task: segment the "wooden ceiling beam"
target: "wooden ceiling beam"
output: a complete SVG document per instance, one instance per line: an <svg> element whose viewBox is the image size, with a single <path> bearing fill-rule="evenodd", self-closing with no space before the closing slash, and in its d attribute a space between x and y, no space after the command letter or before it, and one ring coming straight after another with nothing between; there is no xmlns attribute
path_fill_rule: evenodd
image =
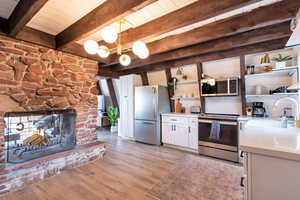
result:
<svg viewBox="0 0 300 200"><path fill-rule="evenodd" d="M74 42L75 43L71 43L65 46L64 48L60 49L61 51L76 55L87 58L93 60L97 61L102 64L107 63L107 60L98 56L97 54L93 55L86 53L86 51L84 49L83 45L79 44Z"/></svg>
<svg viewBox="0 0 300 200"><path fill-rule="evenodd" d="M96 8L79 20L67 28L56 36L57 48L61 49L66 45L73 42L80 40L98 31L106 26L111 24L138 10L158 0L155 0L108 0Z"/></svg>
<svg viewBox="0 0 300 200"><path fill-rule="evenodd" d="M245 13L226 19L214 22L192 30L180 34L169 36L159 40L157 40L147 44L151 55L157 54L176 49L192 45L199 43L208 41L244 32L251 30L278 23L290 20L297 12L300 5L300 1L290 0L284 0L272 4L257 8L249 12ZM112 56L113 60L110 61L110 64L114 64L118 63L117 57Z"/></svg>
<svg viewBox="0 0 300 200"><path fill-rule="evenodd" d="M25 26L15 37L15 38L20 40L32 43L46 47L53 49L57 48L56 47L55 44L55 36L38 30Z"/></svg>
<svg viewBox="0 0 300 200"><path fill-rule="evenodd" d="M11 37L13 36L8 35L3 31L3 27L1 24L1 18L0 20L0 34L19 40L27 42L45 47L53 49L56 49L55 40L55 36L35 29L26 26L18 33L16 37ZM76 43L72 43L74 44L67 46L69 47L61 50L60 51L71 54L77 56L90 59L101 63L105 63L106 61L98 56L94 55L90 55L86 53L81 45Z"/></svg>
<svg viewBox="0 0 300 200"><path fill-rule="evenodd" d="M98 63L98 71L97 75L101 77L110 78L120 78L118 77L124 74L121 72L114 72L112 71L108 68L103 68L102 64L100 63Z"/></svg>
<svg viewBox="0 0 300 200"><path fill-rule="evenodd" d="M227 50L214 52L206 54L180 59L172 61L168 61L163 63L157 64L149 65L135 69L130 69L122 72L123 75L132 74L138 74L144 72L157 71L164 70L169 68L178 67L185 65L207 62L212 61L244 55L270 51L276 50L284 48L287 41L288 41L289 37L285 37L285 38L278 39L260 43L231 49Z"/></svg>
<svg viewBox="0 0 300 200"><path fill-rule="evenodd" d="M149 39L154 38L160 35L183 27L200 21L208 19L215 16L244 6L261 0L205 0L200 0L202 1L197 1L180 9L174 11L135 28L132 28L122 32L122 45L127 49L135 40L145 40ZM111 45L107 44L104 44L112 48L116 47L115 43Z"/></svg>
<svg viewBox="0 0 300 200"><path fill-rule="evenodd" d="M118 64L109 68L113 71L119 71L137 68L143 66L173 60L187 57L219 51L229 49L231 48L244 46L248 45L267 41L281 38L286 37L291 35L290 25L290 21L282 23L261 28L249 31L235 35L210 41L187 47L182 48L159 54L154 55L145 60L139 59L134 60L131 65L127 66L123 66Z"/></svg>
<svg viewBox="0 0 300 200"><path fill-rule="evenodd" d="M15 37L26 25L33 17L48 1L49 0L20 0L19 2L13 11L9 18L9 30L8 34L11 36Z"/></svg>

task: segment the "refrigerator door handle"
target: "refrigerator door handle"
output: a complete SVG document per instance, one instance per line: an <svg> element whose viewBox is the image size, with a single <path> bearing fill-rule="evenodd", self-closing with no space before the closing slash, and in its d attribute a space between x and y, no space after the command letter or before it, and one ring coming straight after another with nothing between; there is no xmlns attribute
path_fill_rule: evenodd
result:
<svg viewBox="0 0 300 200"><path fill-rule="evenodd" d="M154 119L156 119L157 111L157 106L155 106L154 109L154 114L153 112L154 116ZM153 98L153 105L157 105L157 101L156 98ZM156 94L156 88L155 87L151 88L153 89L153 94Z"/></svg>
<svg viewBox="0 0 300 200"><path fill-rule="evenodd" d="M154 95L156 92L156 88L155 87L152 88L153 90Z"/></svg>
<svg viewBox="0 0 300 200"><path fill-rule="evenodd" d="M155 122L145 121L143 121L143 124L155 124Z"/></svg>

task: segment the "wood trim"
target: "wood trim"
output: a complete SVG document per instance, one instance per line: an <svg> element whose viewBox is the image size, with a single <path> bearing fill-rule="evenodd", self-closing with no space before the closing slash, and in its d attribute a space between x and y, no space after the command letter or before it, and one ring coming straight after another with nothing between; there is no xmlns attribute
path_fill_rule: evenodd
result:
<svg viewBox="0 0 300 200"><path fill-rule="evenodd" d="M206 97L202 96L201 86L201 83L203 71L203 64L201 63L197 63L197 69L198 81L199 91L200 101L201 107L201 111L205 113L205 98Z"/></svg>
<svg viewBox="0 0 300 200"><path fill-rule="evenodd" d="M19 2L13 11L10 17L9 18L9 35L14 37L15 36L20 32L33 17L48 1L49 0L20 0Z"/></svg>
<svg viewBox="0 0 300 200"><path fill-rule="evenodd" d="M140 9L158 0L128 0L124 1L116 0L110 0L105 2L77 21L57 35L56 38L57 48L61 49L61 48L70 43L83 39L92 34L95 33L106 26L111 24Z"/></svg>
<svg viewBox="0 0 300 200"><path fill-rule="evenodd" d="M111 78L108 79L106 79L107 83L107 85L109 93L112 103L113 107L117 107L119 111L119 107L115 91L113 84L113 82Z"/></svg>
<svg viewBox="0 0 300 200"><path fill-rule="evenodd" d="M147 72L144 72L140 73L140 74L142 81L142 85L145 86L149 85L149 80L148 79Z"/></svg>
<svg viewBox="0 0 300 200"><path fill-rule="evenodd" d="M134 41L141 40L146 40L160 36L160 35L189 25L200 21L205 20L232 10L237 9L250 4L261 0L222 0L220 3L220 0L200 0L202 1L197 1L191 4L167 14L135 28L132 28L123 32L122 33L122 45L126 48L130 47ZM115 48L117 45L113 44L107 46L110 48Z"/></svg>
<svg viewBox="0 0 300 200"><path fill-rule="evenodd" d="M150 56L148 59L137 59L133 61L131 65L127 66L123 66L119 64L111 66L111 71L118 71L135 68L147 65L152 64L183 58L213 52L249 45L272 40L289 36L291 35L290 25L290 21L282 23L265 27L231 36L226 37L186 47L178 49L163 53Z"/></svg>
<svg viewBox="0 0 300 200"><path fill-rule="evenodd" d="M269 5L261 7L245 13L208 24L192 30L183 33L170 36L164 38L147 44L148 47L151 54L152 55L188 46L232 35L237 34L244 32L287 21L291 20L296 14L300 5L300 1L290 0L282 0L282 1ZM118 63L117 59L111 62L114 63Z"/></svg>
<svg viewBox="0 0 300 200"><path fill-rule="evenodd" d="M174 96L174 91L173 86L169 85L169 81L171 80L172 76L170 68L166 68L168 69L165 69L165 73L167 82L168 93L170 102L170 108L171 112L174 112L174 100L173 100L170 98Z"/></svg>
<svg viewBox="0 0 300 200"><path fill-rule="evenodd" d="M126 74L139 73L144 72L165 70L166 69L186 65L217 60L227 58L234 57L242 55L251 54L268 51L271 51L280 49L284 48L287 41L288 41L289 37L279 39L251 45L231 49L227 50L214 52L206 54L180 59L175 60L153 65L149 65L135 69L127 70L122 72L124 76Z"/></svg>
<svg viewBox="0 0 300 200"><path fill-rule="evenodd" d="M245 69L246 71L245 64L245 55L241 55L240 58L240 94L242 105L242 114L245 115L246 115L246 96L245 79Z"/></svg>

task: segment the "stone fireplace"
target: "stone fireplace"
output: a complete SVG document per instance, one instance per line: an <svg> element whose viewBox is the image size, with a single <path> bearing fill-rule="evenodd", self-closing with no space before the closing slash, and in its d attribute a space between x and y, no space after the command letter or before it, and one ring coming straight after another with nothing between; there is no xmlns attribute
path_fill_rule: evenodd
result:
<svg viewBox="0 0 300 200"><path fill-rule="evenodd" d="M62 170L77 166L88 161L100 158L104 151L104 145L97 142L96 128L97 106L97 96L96 76L98 69L97 62L21 41L4 36L0 36L0 194L9 191L19 188L27 184L58 173Z"/></svg>
<svg viewBox="0 0 300 200"><path fill-rule="evenodd" d="M63 151L69 150L74 148L76 144L75 135L75 119L76 115L75 110L67 110L45 111L26 112L6 113L4 120L5 120L5 130L4 135L5 141L6 157L7 163L22 163L27 161Z"/></svg>

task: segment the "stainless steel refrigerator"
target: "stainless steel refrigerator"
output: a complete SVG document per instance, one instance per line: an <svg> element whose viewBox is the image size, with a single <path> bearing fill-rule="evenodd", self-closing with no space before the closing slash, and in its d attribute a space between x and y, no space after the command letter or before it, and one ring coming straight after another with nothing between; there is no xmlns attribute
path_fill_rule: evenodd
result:
<svg viewBox="0 0 300 200"><path fill-rule="evenodd" d="M163 113L170 112L170 105L167 87L161 86L155 85L157 86L144 86L135 88L135 118L134 133L134 137L136 141L145 143L149 144L160 145L161 143L161 135L160 118L161 120L160 114Z"/></svg>

